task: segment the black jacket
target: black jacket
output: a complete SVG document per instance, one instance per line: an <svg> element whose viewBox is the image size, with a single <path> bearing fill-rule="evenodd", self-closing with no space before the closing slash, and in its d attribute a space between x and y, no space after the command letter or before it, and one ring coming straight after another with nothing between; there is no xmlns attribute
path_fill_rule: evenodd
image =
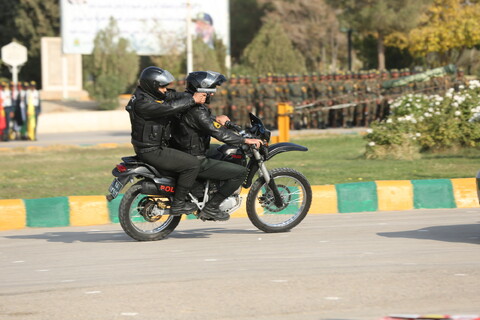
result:
<svg viewBox="0 0 480 320"><path fill-rule="evenodd" d="M131 141L137 151L145 148L151 150L162 146L166 146L170 137L170 127L173 116L195 105L195 102L191 94L176 92L170 89L166 94L164 100L159 100L146 92L142 88L137 87L125 109L129 112L132 131L131 136Z"/></svg>
<svg viewBox="0 0 480 320"><path fill-rule="evenodd" d="M210 138L213 137L224 143L234 145L239 145L244 143L245 139L236 133L226 128L216 121L209 108L205 105L198 104L193 107L181 115L173 124L171 146L177 149L195 156L204 156L210 145Z"/></svg>

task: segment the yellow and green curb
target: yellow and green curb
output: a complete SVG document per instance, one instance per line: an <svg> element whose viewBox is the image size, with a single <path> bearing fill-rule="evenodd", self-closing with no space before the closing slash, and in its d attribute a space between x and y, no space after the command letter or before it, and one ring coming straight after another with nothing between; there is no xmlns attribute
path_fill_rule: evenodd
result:
<svg viewBox="0 0 480 320"><path fill-rule="evenodd" d="M363 182L312 186L313 198L310 214L367 212L378 211L398 211L416 209L455 208L470 208L479 207L477 195L475 178L462 178L460 179L403 180ZM34 199L14 199L0 200L0 230L22 229L28 227L51 227L82 226L118 223L117 214L122 195L109 203L104 196L77 196ZM234 213L231 217L246 217L245 201L246 191L242 193L244 200L241 208ZM193 215L184 217L192 220Z"/></svg>

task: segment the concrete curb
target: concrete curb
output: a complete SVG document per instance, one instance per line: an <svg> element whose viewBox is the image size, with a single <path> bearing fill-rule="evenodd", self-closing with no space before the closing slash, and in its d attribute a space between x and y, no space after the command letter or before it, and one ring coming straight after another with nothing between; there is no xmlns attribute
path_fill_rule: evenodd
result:
<svg viewBox="0 0 480 320"><path fill-rule="evenodd" d="M313 198L310 214L349 213L379 211L397 211L430 208L470 208L479 207L476 189L476 178L463 178L461 179L402 180L349 183L332 185L320 185L312 186ZM0 230L22 229L28 227L51 227L82 226L118 223L117 214L122 195L109 203L104 196L78 196L32 199L14 199L0 200ZM243 191L242 207L233 214L232 218L247 217L245 206L247 190ZM192 219L196 216L190 215L182 219Z"/></svg>

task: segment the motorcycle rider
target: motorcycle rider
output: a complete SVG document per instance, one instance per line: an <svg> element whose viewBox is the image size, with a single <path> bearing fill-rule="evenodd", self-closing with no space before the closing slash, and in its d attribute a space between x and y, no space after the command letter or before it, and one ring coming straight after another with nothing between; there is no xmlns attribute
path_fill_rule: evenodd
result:
<svg viewBox="0 0 480 320"><path fill-rule="evenodd" d="M168 146L172 117L178 113L185 111L197 104L205 102L207 94L178 92L167 87L176 79L168 71L158 67L151 66L144 69L141 73L138 81L138 85L125 108L129 112L132 130L131 135L131 142L138 157L142 161L153 166L159 171L163 170L178 173L178 178L176 183L174 200L170 211L172 215L188 214L197 208L195 204L185 200L196 178L200 168L200 162L196 157Z"/></svg>
<svg viewBox="0 0 480 320"><path fill-rule="evenodd" d="M227 115L213 116L207 105L211 102L208 95L205 104L199 103L181 114L178 120L174 122L172 133L172 147L176 148L200 159L200 170L198 176L200 178L224 181L220 189L207 203L200 213L199 217L204 220L224 221L229 219L229 214L220 210L219 205L240 187L246 176L246 168L240 165L223 161L206 158L206 153L209 148L211 136L222 142L231 145L249 144L258 147L264 143L258 139L247 139L228 129L223 125L230 120ZM198 88L214 88L227 80L221 73L209 71L197 71L189 74L186 79L186 90L191 94L195 94Z"/></svg>

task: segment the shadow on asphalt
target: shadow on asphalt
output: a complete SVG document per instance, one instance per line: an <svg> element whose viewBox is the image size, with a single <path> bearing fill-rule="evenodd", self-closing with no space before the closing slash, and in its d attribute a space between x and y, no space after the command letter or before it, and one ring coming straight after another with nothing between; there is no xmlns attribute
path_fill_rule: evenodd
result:
<svg viewBox="0 0 480 320"><path fill-rule="evenodd" d="M123 232L113 232L89 231L87 232L48 232L30 235L20 235L4 236L4 238L13 239L17 239L34 240L32 239L45 240L48 242L58 242L65 243L86 242L112 243L121 242L136 242L136 241ZM259 230L227 229L229 228L208 228L174 231L167 237L162 240L175 239L187 239L208 238L213 234L257 234L264 233Z"/></svg>
<svg viewBox="0 0 480 320"><path fill-rule="evenodd" d="M435 226L415 230L395 232L379 233L377 235L390 238L405 238L420 239L441 241L450 242L458 242L474 244L480 244L480 224L464 224L463 225Z"/></svg>
<svg viewBox="0 0 480 320"><path fill-rule="evenodd" d="M234 229L229 229L228 226L225 228L207 228L193 229L187 230L175 231L168 236L168 238L186 238L190 239L195 238L207 238L213 234L263 234L263 232L259 230Z"/></svg>

